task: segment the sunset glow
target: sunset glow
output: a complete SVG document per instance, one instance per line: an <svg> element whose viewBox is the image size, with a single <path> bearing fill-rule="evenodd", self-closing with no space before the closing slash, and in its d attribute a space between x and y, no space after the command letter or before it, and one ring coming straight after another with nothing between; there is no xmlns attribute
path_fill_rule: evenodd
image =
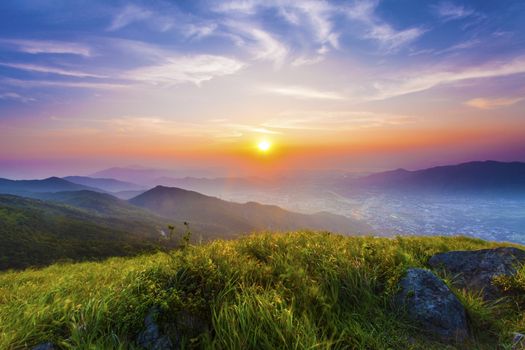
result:
<svg viewBox="0 0 525 350"><path fill-rule="evenodd" d="M291 171L302 168L387 169L392 166L413 168L478 159L525 160L525 127L523 112L525 105L525 47L521 38L525 28L525 2L509 0L504 7L496 2L405 1L401 3L373 0L351 1L302 1L146 2L132 1L117 3L96 0L89 3L45 1L34 3L4 1L0 5L0 129L0 176L15 176L28 170L39 176L54 174L51 170L72 168L85 173L108 166L138 164L157 166L220 168L215 175L259 173L253 153L272 153L271 159L258 157L266 168L287 167ZM254 151L253 144L268 137L279 146L278 151L262 144Z"/></svg>
<svg viewBox="0 0 525 350"><path fill-rule="evenodd" d="M266 140L262 140L264 141L260 141L257 146L260 151L264 153L268 152L272 146L270 142Z"/></svg>

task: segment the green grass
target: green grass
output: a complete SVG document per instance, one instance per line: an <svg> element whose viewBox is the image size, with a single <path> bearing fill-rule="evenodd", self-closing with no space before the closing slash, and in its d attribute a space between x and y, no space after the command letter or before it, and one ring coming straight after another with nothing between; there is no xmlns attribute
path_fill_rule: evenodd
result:
<svg viewBox="0 0 525 350"><path fill-rule="evenodd" d="M162 253L131 258L115 258L102 262L54 265L44 269L0 273L0 349L22 349L49 340L65 349L131 349L148 311L154 304L162 309L160 322L174 340L177 332L186 348L197 347L215 349L448 349L445 345L433 340L394 310L391 301L399 279L408 267L425 267L429 257L438 252L460 249L478 249L502 245L463 237L400 237L393 239L365 237L347 237L325 233L298 232L287 234L259 234L232 241L217 241L201 246L194 246L168 254ZM516 277L497 281L514 295L507 302L485 304L478 295L461 290L454 290L467 309L473 333L472 342L456 347L474 349L510 349L512 331L525 332L525 318L521 309L524 305L525 272L523 268ZM181 314L192 315L210 332L199 333L179 327L179 332L169 325L177 324Z"/></svg>

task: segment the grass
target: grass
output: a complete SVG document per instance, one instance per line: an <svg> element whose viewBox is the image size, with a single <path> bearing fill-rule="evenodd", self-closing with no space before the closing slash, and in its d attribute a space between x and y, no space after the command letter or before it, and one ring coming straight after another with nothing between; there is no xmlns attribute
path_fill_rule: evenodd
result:
<svg viewBox="0 0 525 350"><path fill-rule="evenodd" d="M496 281L513 295L507 302L484 303L478 294L453 289L467 309L473 336L468 344L446 346L434 340L394 310L391 300L398 281L408 267L425 267L429 257L438 252L460 249L479 249L503 245L464 237L398 237L394 239L366 237L348 237L326 233L296 232L287 234L273 233L254 235L232 241L218 241L177 251L130 258L115 258L102 262L54 265L44 269L0 273L0 349L23 349L48 340L65 349L132 349L136 347L135 340L143 325L144 317L154 305L162 310L159 322L172 339L179 339L184 348L233 349L453 349L511 349L512 332L525 332L525 317L522 311L525 286L525 268L515 277ZM184 327L184 315L199 327Z"/></svg>

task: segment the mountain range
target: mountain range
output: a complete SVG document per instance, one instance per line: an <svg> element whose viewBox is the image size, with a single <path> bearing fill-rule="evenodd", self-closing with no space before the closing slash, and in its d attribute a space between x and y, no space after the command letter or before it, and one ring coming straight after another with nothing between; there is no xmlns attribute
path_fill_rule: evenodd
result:
<svg viewBox="0 0 525 350"><path fill-rule="evenodd" d="M132 182L109 178L95 178L79 176L72 176L63 178L53 177L40 180L18 180L0 179L0 269L42 265L63 259L83 260L119 255L129 255L176 245L177 241L171 241L166 238L169 225L173 225L177 240L185 229L184 221L189 223L193 241L236 237L247 232L271 230L278 231L306 229L326 230L348 234L374 233L373 229L364 221L324 212L312 214L302 214L286 210L274 205L265 205L254 202L240 203L227 201L178 187L157 186L149 190ZM345 189L356 190L392 191L409 192L431 191L439 193L461 192L480 193L523 193L525 189L525 163L485 161L438 167L413 171L401 169L346 180L342 183ZM202 179L188 178L180 180L164 178L169 184L193 185L209 188L233 185L248 189L252 186L259 188L266 186L258 179Z"/></svg>
<svg viewBox="0 0 525 350"><path fill-rule="evenodd" d="M32 197L36 193L51 192L70 191L91 190L89 191L104 192L101 189L80 184L74 183L58 177L52 177L40 180L13 180L0 178L0 193L7 194L21 195L23 196Z"/></svg>
<svg viewBox="0 0 525 350"><path fill-rule="evenodd" d="M476 161L454 165L441 166L413 171L401 169L378 173L352 180L348 183L354 188L370 188L374 189L403 191L414 190L446 193L451 192L476 192L480 194L493 191L514 193L525 191L525 163L519 162Z"/></svg>

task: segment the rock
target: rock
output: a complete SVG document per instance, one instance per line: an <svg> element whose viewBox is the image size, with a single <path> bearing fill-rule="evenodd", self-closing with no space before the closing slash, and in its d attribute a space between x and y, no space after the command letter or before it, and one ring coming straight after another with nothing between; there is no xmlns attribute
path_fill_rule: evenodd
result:
<svg viewBox="0 0 525 350"><path fill-rule="evenodd" d="M521 350L525 349L525 335L520 333L515 332L514 335L513 339L512 350Z"/></svg>
<svg viewBox="0 0 525 350"><path fill-rule="evenodd" d="M144 321L145 329L138 335L137 342L138 345L148 350L170 350L174 348L170 338L166 335L162 335L159 327L156 322L159 312L157 308L152 308L149 312Z"/></svg>
<svg viewBox="0 0 525 350"><path fill-rule="evenodd" d="M500 248L479 250L473 251L451 251L434 255L429 261L429 265L433 268L442 268L454 277L454 285L459 287L481 292L485 300L494 300L503 296L502 292L498 288L492 284L492 280L495 276L502 275L512 275L516 273L516 265L525 263L525 251L517 248L509 247L502 247Z"/></svg>
<svg viewBox="0 0 525 350"><path fill-rule="evenodd" d="M406 276L400 282L401 289L396 298L397 304L405 309L409 317L419 324L424 330L442 340L447 341L464 341L468 336L468 328L465 309L458 299L446 285L443 281L436 276L430 271L417 268L408 269Z"/></svg>
<svg viewBox="0 0 525 350"><path fill-rule="evenodd" d="M176 327L179 333L184 335L189 338L193 338L199 335L208 331L208 324L198 316L190 311L182 310L177 314L176 319Z"/></svg>
<svg viewBox="0 0 525 350"><path fill-rule="evenodd" d="M49 342L45 342L47 343L44 343L37 345L32 348L32 350L53 350L55 349L53 343Z"/></svg>

